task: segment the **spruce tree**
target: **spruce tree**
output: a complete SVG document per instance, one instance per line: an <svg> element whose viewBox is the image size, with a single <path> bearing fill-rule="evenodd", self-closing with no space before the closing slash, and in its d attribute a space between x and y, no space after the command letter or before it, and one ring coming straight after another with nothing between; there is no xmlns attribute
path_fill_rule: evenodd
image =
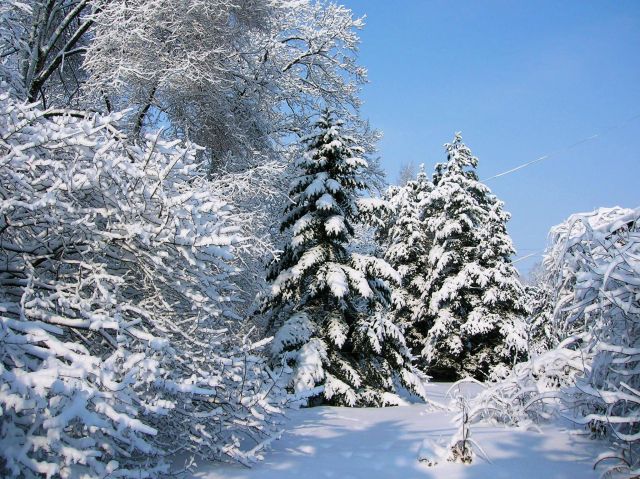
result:
<svg viewBox="0 0 640 479"><path fill-rule="evenodd" d="M297 174L290 187L290 204L287 208L280 228L291 235L280 258L270 266L267 277L270 282L270 290L263 305L263 311L269 313L275 337L272 346L273 359L290 367L289 387L297 394L313 397L315 402L352 406L377 406L398 403L394 392L394 378L414 392L421 393L422 386L415 374L401 328L393 322L384 309L390 304L390 284L400 281L397 272L382 259L355 253L348 248L354 233L353 225L364 217L374 201L367 201L360 196L369 189L365 173L368 164L361 156L363 152L352 137L342 134L341 122L333 119L329 112L325 112L316 125L316 133L306 140L307 152L296 162Z"/></svg>
<svg viewBox="0 0 640 479"><path fill-rule="evenodd" d="M528 351L530 355L539 355L554 348L564 339L559 326L554 320L554 307L556 299L556 290L553 285L554 281L553 274L541 263L537 263L529 272L525 289L527 296L527 305L529 314L527 320Z"/></svg>
<svg viewBox="0 0 640 479"><path fill-rule="evenodd" d="M434 187L421 166L417 177L408 181L401 187L391 186L386 194L391 209L386 216L385 226L379 230L378 239L385 249L384 257L401 275L401 287L396 289L393 299L393 312L396 322L403 327L408 344L413 351L419 352L422 348L426 318L424 308L421 308L422 296L424 289L424 273L428 266L429 241L423 226L423 220L427 214L422 207L424 200Z"/></svg>
<svg viewBox="0 0 640 479"><path fill-rule="evenodd" d="M484 380L500 363L508 363L526 351L526 334L523 318L526 314L524 302L526 296L510 257L516 253L505 227L510 215L503 210L503 205L478 178L476 171L477 161L458 133L452 143L446 145L447 163L437 165L433 179L434 189L423 201L421 207L429 213L424 226L431 246L427 261L422 307L427 318L423 332L426 337L421 357L428 373L438 379L455 379L468 375Z"/></svg>

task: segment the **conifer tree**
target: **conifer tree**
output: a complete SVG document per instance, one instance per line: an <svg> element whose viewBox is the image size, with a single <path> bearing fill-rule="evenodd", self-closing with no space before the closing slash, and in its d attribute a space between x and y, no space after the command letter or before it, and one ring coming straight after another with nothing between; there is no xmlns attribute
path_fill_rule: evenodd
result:
<svg viewBox="0 0 640 479"><path fill-rule="evenodd" d="M341 122L333 119L329 112L325 112L316 125L317 132L306 140L307 151L297 163L298 175L291 183L289 196L292 202L286 209L281 228L291 234L281 256L269 269L270 290L262 309L270 314L275 337L272 346L273 359L291 367L289 385L295 393L333 404L353 406L378 406L397 403L394 393L394 378L398 378L404 386L421 394L421 386L411 364L412 358L401 330L383 309L390 304L390 284L399 282L398 273L382 259L355 253L348 248L354 233L353 225L381 202L359 197L368 187L364 173L368 165L354 139L341 133Z"/></svg>
<svg viewBox="0 0 640 479"><path fill-rule="evenodd" d="M421 207L423 201L434 187L421 166L416 177L400 187L391 186L386 194L390 205L390 211L386 218L385 226L379 230L378 239L385 249L385 258L400 274L402 283L393 296L393 306L395 321L403 327L408 344L413 351L420 351L424 342L425 312L421 305L421 299L424 288L424 273L428 265L429 242L423 226L423 220L427 214Z"/></svg>
<svg viewBox="0 0 640 479"><path fill-rule="evenodd" d="M527 319L527 326L528 354L533 355L541 354L552 349L559 343L560 336L557 330L557 326L554 322L553 314L554 306L554 296L551 284L547 282L540 282L534 285L529 285L524 288L527 296L527 305L529 312Z"/></svg>
<svg viewBox="0 0 640 479"><path fill-rule="evenodd" d="M510 215L503 210L503 205L479 179L475 171L478 161L457 133L453 143L445 145L447 153L447 163L437 165L433 179L434 189L423 201L421 207L429 211L425 224L426 233L431 244L425 278L422 307L427 318L423 332L426 336L421 356L428 373L439 379L455 379L468 375L484 380L500 363L507 363L526 351L526 334L523 318L526 314L524 302L526 296L510 257L516 253L505 227Z"/></svg>

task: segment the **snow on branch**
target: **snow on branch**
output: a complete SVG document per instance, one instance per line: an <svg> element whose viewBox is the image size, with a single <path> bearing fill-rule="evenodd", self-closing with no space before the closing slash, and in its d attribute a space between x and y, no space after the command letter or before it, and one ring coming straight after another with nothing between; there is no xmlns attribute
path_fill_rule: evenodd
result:
<svg viewBox="0 0 640 479"><path fill-rule="evenodd" d="M640 209L600 208L590 213L573 215L564 223L551 229L552 244L547 252L544 263L550 290L556 292L551 306L553 335L561 338L561 342L548 351L531 355L529 361L519 364L504 378L483 391L475 402L475 414L512 423L544 419L560 414L588 429L592 436L608 438L618 452L614 455L603 455L596 463L606 465L605 474L637 474L640 461L640 280Z"/></svg>
<svg viewBox="0 0 640 479"><path fill-rule="evenodd" d="M217 196L195 162L196 146L148 136L141 145L127 144L114 125L118 116L50 115L0 94L0 412L3 426L0 430L0 455L6 475L61 477L80 476L156 477L169 471L168 453L184 452L212 459L230 459L249 464L260 456L260 448L240 446L242 437L260 444L269 429L265 418L278 411L266 400L274 381L250 345L232 340L227 331L228 317L234 317L234 249L241 241L241 225L233 207Z"/></svg>

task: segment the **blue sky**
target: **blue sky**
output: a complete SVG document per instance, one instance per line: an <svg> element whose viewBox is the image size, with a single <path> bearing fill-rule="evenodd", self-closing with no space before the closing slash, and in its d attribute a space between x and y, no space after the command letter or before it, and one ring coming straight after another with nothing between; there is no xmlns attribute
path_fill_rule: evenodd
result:
<svg viewBox="0 0 640 479"><path fill-rule="evenodd" d="M428 173L444 156L442 145L452 139L455 131L461 131L465 142L480 160L479 175L483 179L552 152L549 159L512 174L486 182L513 213L509 228L520 257L544 249L549 228L573 213L605 206L640 207L640 0L593 1L419 0L410 1L342 0L357 16L367 15L360 52L361 64L368 68L370 82L363 90L363 115L385 134L380 146L381 161L393 183L402 163L425 163ZM539 257L517 264L525 272ZM598 133L605 134L576 146L568 146Z"/></svg>

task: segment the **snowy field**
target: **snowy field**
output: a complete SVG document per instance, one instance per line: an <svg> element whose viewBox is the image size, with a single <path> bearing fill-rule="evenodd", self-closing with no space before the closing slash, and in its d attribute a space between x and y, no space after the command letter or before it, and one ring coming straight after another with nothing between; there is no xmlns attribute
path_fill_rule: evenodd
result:
<svg viewBox="0 0 640 479"><path fill-rule="evenodd" d="M424 404L411 404L406 406L385 408L364 408L320 407L289 412L290 421L280 440L274 442L264 461L250 469L236 465L201 465L191 477L203 479L344 479L355 478L378 479L400 478L487 479L538 479L596 479L601 475L591 468L598 453L598 443L564 430L559 426L543 428L543 433L485 426L472 426L472 436L488 455L490 463L476 456L471 466L446 462L430 467L416 460L424 439L447 442L455 430L454 412L435 411ZM443 396L449 385L433 384L428 386L431 398L442 403L450 402Z"/></svg>

